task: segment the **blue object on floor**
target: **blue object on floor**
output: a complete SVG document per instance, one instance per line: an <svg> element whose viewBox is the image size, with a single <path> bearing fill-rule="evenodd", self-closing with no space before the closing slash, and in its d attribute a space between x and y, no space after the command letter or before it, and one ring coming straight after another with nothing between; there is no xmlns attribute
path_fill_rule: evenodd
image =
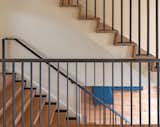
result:
<svg viewBox="0 0 160 127"><path fill-rule="evenodd" d="M130 90L135 91L143 90L143 86L139 87L140 86L132 86L134 87L126 86L123 87L119 86L115 86L114 85L113 90L119 91L117 90L122 90L122 87L124 91L132 91ZM105 86L108 87L112 88L112 86Z"/></svg>
<svg viewBox="0 0 160 127"><path fill-rule="evenodd" d="M92 88L92 94L96 96L98 98L105 104L113 104L113 100L112 97L113 95L112 90L112 86L103 86L105 87L101 86L95 86L93 87ZM131 91L136 91L143 90L143 86L141 87L137 86L133 86L132 88L129 86L123 86L125 87L118 86L114 86L113 89L114 91L118 91L122 90L122 87L124 91L129 91L133 90ZM93 103L96 105L101 104L95 99L93 99Z"/></svg>
<svg viewBox="0 0 160 127"><path fill-rule="evenodd" d="M107 87L92 87L92 93L104 103L107 104L113 104L112 97L112 89ZM101 104L95 99L93 99L93 103L96 105Z"/></svg>

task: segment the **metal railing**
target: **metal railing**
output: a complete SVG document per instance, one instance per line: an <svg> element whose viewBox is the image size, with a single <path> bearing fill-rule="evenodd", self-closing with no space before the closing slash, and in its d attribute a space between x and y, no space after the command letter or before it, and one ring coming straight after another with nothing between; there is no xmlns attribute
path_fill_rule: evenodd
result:
<svg viewBox="0 0 160 127"><path fill-rule="evenodd" d="M22 126L25 126L25 115L26 111L24 108L26 103L24 97L25 96L24 92L26 87L24 82L27 71L29 68L30 75L29 82L30 82L29 86L31 93L30 100L30 104L33 104L33 82L34 80L33 75L38 75L38 84L37 88L38 90L37 94L39 95L40 99L40 103L39 107L40 117L39 125L42 126L43 117L42 114L43 110L42 106L43 96L43 87L46 87L48 91L48 105L50 108L52 100L51 98L54 93L53 89L58 92L55 93L57 106L57 126L61 126L61 120L62 100L66 105L66 123L62 126L69 126L70 118L70 106L72 107L75 115L75 126L88 125L92 125L94 126L99 125L126 126L124 125L133 126L141 126L145 125L150 126L155 126L159 127L160 114L159 107L160 109L159 102L160 98L159 89L160 88L159 81L159 70L157 70L156 75L157 79L154 86L152 79L151 81L150 63L155 62L159 65L160 60L147 59L143 60L125 59L1 59L0 61L3 65L3 110L3 126L8 126L7 117L8 119L8 114L6 106L7 100L6 98L7 90L6 84L7 80L7 67L11 67L12 72L11 74L13 78L12 81L12 93L15 93L15 82L16 78L15 73L17 69L18 64L20 64L20 71L22 87L21 95L22 97L21 103L22 107L21 111L21 120ZM77 81L84 76L84 85L79 85L75 83L69 83L69 78L62 79L60 75L60 69L61 65L65 65L67 72L67 77L69 77L69 73L75 72L75 80ZM16 125L15 120L17 120L17 116L13 114L15 114L16 100L15 94L12 94L12 122L12 126ZM51 67L48 63L47 68L48 68L46 73L44 67L46 62L52 64L56 63L58 69L51 76ZM102 91L96 91L98 92L102 92L102 98L90 90L97 87L101 87ZM143 78L142 67L142 66L147 65L147 75ZM107 96L105 91L108 86L110 87L112 92L111 96ZM112 98L112 102L109 104L105 100L110 98L108 97ZM47 79L46 84L42 79L45 75ZM139 69L137 71L132 67L136 65ZM32 105L30 110L32 115L34 105ZM52 111L48 107L48 114ZM135 83L135 76L137 76L137 80ZM56 79L56 83L51 82ZM49 115L48 124L51 117ZM111 84L108 82L111 78ZM128 75L129 79L125 80ZM98 83L96 81L102 79ZM35 69L34 68L35 66L39 66ZM109 76L110 74L110 78L106 78ZM52 126L49 123L48 126ZM69 69L74 69L72 71ZM29 64L29 67L26 65ZM74 105L70 105L74 103Z"/></svg>
<svg viewBox="0 0 160 127"><path fill-rule="evenodd" d="M124 0L61 0L62 2L62 6L67 4L65 3L66 1L70 2L66 5L72 5L77 6L81 8L82 17L85 19L100 19L100 24L102 24L101 28L101 32L106 31L110 32L112 30L116 32L117 32L116 36L119 36L118 42L122 44L123 45L129 45L129 43L134 43L130 45L134 45L137 46L136 53L137 56L142 56L144 57L149 55L150 56L154 56L159 59L159 49L157 48L159 44L159 38L158 40L159 32L159 1L157 0L154 1L150 0L143 0L145 1L139 0L135 1L131 0L126 1ZM152 33L156 33L153 36Z"/></svg>
<svg viewBox="0 0 160 127"><path fill-rule="evenodd" d="M42 125L42 107L42 101L43 93L42 95L43 84L48 84L48 89L47 87L49 102L48 104L51 104L51 99L50 101L51 95L50 90L52 86L51 83L51 69L53 69L57 74L57 92L56 99L57 103L58 119L58 126L60 126L60 93L61 89L59 84L61 75L65 80L66 82L62 81L67 85L67 91L63 91L67 96L66 100L67 100L66 106L67 110L67 119L69 116L69 104L68 95L69 87L73 83L76 88L75 92L76 100L74 100L76 103L75 118L76 116L76 126L79 126L79 122L87 124L91 124L92 122L96 124L121 124L130 124L130 120L123 115L123 99L122 102L122 111L117 112L112 103L111 105L104 103L104 97L102 98L97 97L96 95L91 92L91 89L88 89L90 83L87 83L87 66L88 62L94 63L94 74L95 76L93 80L95 81L93 85L91 86L96 86L96 64L98 63L102 63L103 71L102 70L103 76L102 75L103 79L102 85L103 89L105 88L105 61L109 61L110 60L97 59L91 60L93 59L74 60L76 61L70 59L52 60L45 59L38 54L33 50L27 46L20 40L16 38L6 38L2 39L2 48L3 46L2 53L3 59L1 59L1 60L3 67L3 87L4 91L3 102L3 109L6 109L6 75L6 65L8 65L8 63L12 64L11 70L15 81L15 72L19 72L21 76L22 86L22 109L21 111L22 115L21 122L23 127L25 125L24 116L25 112L24 107L25 102L24 97L24 87L25 89L24 81L25 73L29 73L29 84L30 82L29 88L31 88L31 94L30 99L32 105L33 83L34 79L33 78L33 73L34 67L33 69L33 64L35 64L39 66L35 71L35 75L38 75L37 79L35 79L38 83L38 88L39 92L38 93L40 96L40 125ZM16 42L22 46L34 55L40 59L7 59L10 61L7 61L5 48L6 49L5 43L10 40L14 41ZM88 117L87 112L96 112L98 111L94 110L87 109L87 107L86 106L89 100L93 100L92 101L91 105L89 102L89 107L96 107L96 104L93 104L93 101L98 101L100 109L101 111L103 108L103 112L106 112L106 110L110 112L110 121L107 120L109 119L104 117L109 114L105 114L107 113L101 114L101 112L99 117L103 118L97 121L95 117L94 120L90 120L90 114ZM81 83L78 82L78 63L84 63L85 67L84 69L85 71L85 82ZM74 79L70 77L68 70L69 65L74 62L75 64L75 77ZM47 72L48 78L48 82L42 80L42 74ZM66 68L64 69L68 72L65 72L61 71L60 66L60 65L64 63L66 64ZM7 123L6 122L6 118L7 118L5 110L3 110L3 123ZM89 99L83 102L79 101L83 98L79 96L84 96L85 99L88 96ZM42 66L48 66L48 70L43 71ZM12 125L14 125L15 117L17 116L13 115L12 121ZM26 67L25 66L25 64L29 62L31 64ZM13 104L13 109L15 106L15 101L13 100ZM27 70L31 70L29 72L25 72L25 67ZM21 63L20 67L15 63ZM31 113L32 111L33 106L30 106ZM113 63L117 61L118 62L120 61L118 60L114 60ZM82 110L86 112L87 113L82 113L81 109ZM14 108L12 114L15 114ZM14 94L13 93L13 98L14 100L15 99ZM121 92L121 96L123 96L123 92ZM69 85L69 80L71 84ZM14 87L13 90L15 90L16 89ZM29 118L32 119L32 116ZM11 92L15 93L15 91ZM128 61L127 59L126 62ZM102 91L105 92L104 90ZM81 105L83 104L84 106ZM82 107L84 108L79 108ZM49 110L48 113L50 112ZM6 126L5 124L3 125Z"/></svg>

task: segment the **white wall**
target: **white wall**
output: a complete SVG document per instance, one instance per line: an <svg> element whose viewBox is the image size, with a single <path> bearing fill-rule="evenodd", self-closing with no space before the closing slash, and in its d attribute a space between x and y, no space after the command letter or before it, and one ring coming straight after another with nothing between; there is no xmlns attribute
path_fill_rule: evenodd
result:
<svg viewBox="0 0 160 127"><path fill-rule="evenodd" d="M58 2L50 0L44 1L45 0L26 1L22 1L16 0L13 2L1 0L1 12L4 16L2 21L4 20L0 27L2 32L5 37L5 35L18 36L31 43L33 47L40 50L43 54L44 52L46 56L55 58L60 57L68 57L73 58L77 57L81 58L87 58L94 57L99 58L118 57L121 52L121 57L127 57L131 54L128 55L129 49L125 47L117 47L113 46L113 34L102 34L96 35L95 30L96 22L90 21L91 22L85 21L81 21L77 20L78 13L78 9L72 8L61 8L58 6ZM45 46L50 44L50 47ZM63 51L64 52L60 52L60 50ZM107 49L107 53L106 50L104 50ZM112 51L115 50L115 52ZM53 52L54 49L54 54Z"/></svg>

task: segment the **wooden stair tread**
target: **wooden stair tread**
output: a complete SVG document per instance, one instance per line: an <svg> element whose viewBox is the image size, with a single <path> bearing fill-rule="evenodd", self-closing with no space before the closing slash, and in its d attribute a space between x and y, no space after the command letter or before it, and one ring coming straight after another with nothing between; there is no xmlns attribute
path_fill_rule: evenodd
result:
<svg viewBox="0 0 160 127"><path fill-rule="evenodd" d="M33 97L32 100L33 107L32 108L32 126L37 117L39 117L39 112L40 98L38 97ZM29 105L24 114L24 125L25 127L29 127L30 125L30 121L31 123L30 118L30 109L31 111L30 105ZM21 127L22 125L22 121L19 121L17 125L17 127ZM42 102L42 106L43 106L46 98L44 96L42 99L43 104Z"/></svg>
<svg viewBox="0 0 160 127"><path fill-rule="evenodd" d="M155 57L154 56L150 54L151 55L144 55L140 54L142 55L136 55L135 58L138 59L155 59Z"/></svg>
<svg viewBox="0 0 160 127"><path fill-rule="evenodd" d="M49 120L48 115L48 106L49 105L45 104L42 111L42 127L46 127L48 124L48 118ZM54 114L55 114L56 106L55 104L51 104L50 107L50 120L49 121L51 126L53 124ZM36 127L39 127L40 119L37 121Z"/></svg>
<svg viewBox="0 0 160 127"><path fill-rule="evenodd" d="M12 75L10 75L6 74L6 90L8 87L9 86L12 84ZM0 76L0 94L3 90L3 77L1 73Z"/></svg>
<svg viewBox="0 0 160 127"><path fill-rule="evenodd" d="M60 7L76 7L78 6L74 4L73 0L60 0Z"/></svg>
<svg viewBox="0 0 160 127"><path fill-rule="evenodd" d="M6 90L6 110L12 103L12 85L10 85ZM20 94L21 90L21 83L15 83L15 98ZM0 118L2 116L3 112L3 92L1 92L0 95L1 96L0 103Z"/></svg>
<svg viewBox="0 0 160 127"><path fill-rule="evenodd" d="M21 93L16 97L15 102L15 124L16 124L20 121L21 117L21 103L22 99L21 101L22 98ZM11 127L12 125L12 105L7 109L6 114L6 123L7 127ZM24 90L24 111L25 111L29 104L28 99L29 101L30 94L30 90ZM0 120L0 125L3 125L3 117L1 117ZM35 94L35 91L33 91L33 94Z"/></svg>
<svg viewBox="0 0 160 127"><path fill-rule="evenodd" d="M123 35L121 40L121 35L122 34L118 33L117 34L115 37L114 44L116 45L129 46L135 44L137 43L133 43L126 37L124 36Z"/></svg>
<svg viewBox="0 0 160 127"><path fill-rule="evenodd" d="M82 20L94 20L99 21L101 19L93 16L90 16L90 15L86 17L85 15L83 15L79 16L79 19Z"/></svg>
<svg viewBox="0 0 160 127"><path fill-rule="evenodd" d="M58 127L65 127L66 125L66 112L59 112L60 118L60 126ZM58 112L55 112L53 122L51 125L52 126L57 127L58 123Z"/></svg>
<svg viewBox="0 0 160 127"><path fill-rule="evenodd" d="M104 27L103 23L99 23L97 26L97 28L96 32L99 33L114 33L119 32L117 30L113 30L112 27L111 27L107 25L105 25L105 30Z"/></svg>

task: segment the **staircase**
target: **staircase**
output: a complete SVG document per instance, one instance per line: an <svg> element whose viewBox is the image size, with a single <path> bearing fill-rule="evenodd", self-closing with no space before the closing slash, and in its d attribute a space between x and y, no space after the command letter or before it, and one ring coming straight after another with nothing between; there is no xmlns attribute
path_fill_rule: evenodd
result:
<svg viewBox="0 0 160 127"><path fill-rule="evenodd" d="M159 55L155 56L151 54L147 52L150 52L148 51L147 51L142 48L138 44L138 42L133 42L130 37L130 40L129 38L124 36L123 34L123 30L120 31L115 29L112 22L112 26L106 25L105 22L105 10L103 12L103 19L100 18L100 17L95 16L97 15L95 14L91 15L87 14L89 13L87 9L88 9L89 6L87 0L86 0L86 4L84 1L83 3L84 5L81 4L81 0L60 0L60 7L75 7L79 9L79 13L78 18L80 20L91 20L95 21L97 25L96 28L96 33L113 33L114 35L114 39L113 44L116 46L127 46L132 48L131 53L131 57L134 59L156 59L158 56ZM151 63L150 65L150 69L152 72L156 72L157 70L157 68L156 63ZM95 1L95 5L94 5L95 10L94 10L96 14L96 12L96 0ZM101 7L104 9L105 9L104 6ZM131 37L132 31L129 32L131 32L130 35ZM100 21L104 20L103 21L103 22ZM120 24L122 25L121 27L124 25ZM104 1L103 4L105 3ZM85 12L84 10L85 7ZM134 17L129 17L132 18ZM156 52L158 52L157 50ZM122 22L123 24L123 21Z"/></svg>
<svg viewBox="0 0 160 127"><path fill-rule="evenodd" d="M120 127L118 126L127 127L149 127L155 127L159 126L159 122L160 113L159 115L160 95L159 70L158 68L160 60L158 58L158 50L156 50L156 56L145 50L139 46L138 42L134 42L131 38L124 36L122 30L120 31L112 26L106 25L105 18L101 19L95 15L88 14L87 9L87 0L86 1L86 12L82 9L85 7L78 2L81 0L60 0L60 7L73 7L79 9L79 20L92 20L96 22L96 33L114 33L114 40L113 44L116 46L127 46L131 47L131 59L46 59L34 50L26 45L23 41L16 38L2 38L2 57L1 62L3 71L0 75L0 127L49 127ZM102 80L101 86L105 87L105 72L111 72L110 77L112 88L114 87L114 71L114 67L118 62L120 65L120 77L122 90L117 95L116 93L117 102L110 105L104 103L105 95L102 100L95 96L92 91L87 89L87 64L93 63L91 76L95 86L96 84L96 64L101 64L101 71L97 73L104 73L97 78ZM126 94L124 94L124 69L125 63L128 63L130 70L129 76L130 88L138 84L133 84L133 63L137 63L139 77L138 82L140 88L142 84L142 63L148 66L148 74L147 81L148 88L145 94L147 97L143 95L141 90L137 91L138 95L133 93L132 89ZM32 54L39 59L6 59L5 41L15 41ZM32 63L39 64L39 68L37 72L39 76L38 88L31 86L31 82L24 79L24 63ZM42 83L42 63L48 67L48 74L44 75L48 78L47 86L48 84L48 93L42 93L43 84ZM61 76L66 80L63 92L65 91L67 95L63 93L63 97L66 96L66 106L60 106L60 88ZM69 116L69 92L75 93L75 100L71 100L76 108L74 112L74 117ZM85 71L84 77L85 83L78 82L78 63L84 64L85 68L81 73ZM157 77L156 88L154 89L157 93L152 94L151 72L155 72ZM50 100L50 90L52 85L57 87L57 91L56 101ZM17 80L15 68L15 63L21 63L20 74L21 79ZM50 80L51 76L50 69L55 71L57 75L56 84L51 84ZM71 69L75 69L75 78L69 76L68 64L72 65L76 65ZM12 65L13 72L8 73L5 66L9 63L13 64ZM61 70L60 65L65 63L67 65L65 72ZM142 112L143 105L142 103L145 99L148 102L144 105L148 107ZM105 64L112 64L110 70L105 70ZM93 100L99 101L100 106L93 105ZM30 81L33 78L31 74L34 69L30 66ZM134 118L140 120L134 124L133 117L138 117L140 118ZM133 114L133 108L140 110ZM138 104L134 104L134 99L137 99ZM145 115L145 119L142 120L143 112ZM124 101L125 95L130 97L125 100ZM118 112L116 109L114 106L118 106ZM152 107L152 100L154 103L154 107ZM123 112L128 113L126 116ZM89 100L85 100L88 96ZM127 105L127 109L123 108ZM92 121L91 123L90 117L92 117ZM101 109L96 110L97 107ZM70 85L73 85L72 89ZM113 88L111 92L114 92Z"/></svg>
<svg viewBox="0 0 160 127"><path fill-rule="evenodd" d="M28 127L31 125L35 127L39 127L40 125L40 113L41 113L42 119L41 123L42 127L50 126L52 127L56 127L57 125L57 113L56 107L57 109L56 102L50 102L50 104L47 102L46 95L41 95L42 97L41 112L40 111L40 94L39 96L36 92L36 88L30 89L32 88L27 88L25 85L24 90L24 127ZM12 119L13 113L13 108L12 97L13 93L12 88L13 90L12 83L12 73L7 73L6 76L6 121L7 119L6 126L8 127L12 127L12 123L13 117ZM15 113L14 117L15 121L14 122L16 127L21 127L22 125L22 114L21 110L22 98L21 94L22 88L22 81L20 81L16 80L15 83L14 98L15 96L15 106L14 113ZM1 94L0 103L0 127L3 127L3 88L1 87L0 90L0 96ZM64 127L66 123L66 113L67 113L66 109L60 109L60 118L61 122L60 123L60 127ZM75 126L75 118L69 118L69 126L70 124L74 126ZM0 74L0 86L2 86L3 86L2 79L2 74ZM50 118L48 121L48 108L50 112ZM32 115L31 112L31 106L32 108ZM32 117L32 119L29 118ZM32 95L31 93L32 90ZM29 97L32 96L31 98Z"/></svg>
<svg viewBox="0 0 160 127"><path fill-rule="evenodd" d="M38 95L36 91L36 88L30 88L25 85L24 90L24 127L31 127L29 126L38 127L44 127L48 126L53 127L67 127L67 125L70 127L77 127L75 126L84 127L94 127L92 126L98 127L102 127L100 126L106 127L110 127L114 125L106 125L86 124L79 124L77 125L76 119L77 118L73 117L66 118L67 111L65 108L57 110L57 106L56 102L48 102L46 98L46 95ZM22 125L22 114L21 110L22 104L22 81L20 80L15 80L15 88L13 91L13 80L12 73L6 73L6 122L6 127L13 127L13 123L12 125L13 119L16 127L21 127ZM3 88L1 86L0 90L0 96L1 94L0 101L0 126L3 127ZM0 87L3 83L2 79L2 74L0 74ZM125 127L129 127L131 125L122 125ZM142 127L146 127L149 125L142 125ZM60 121L58 125L58 118L59 116ZM138 125L133 125L133 127L138 127ZM152 125L152 127L156 127L158 125ZM14 101L13 100L12 95L14 95ZM117 127L120 125L115 125L113 126ZM14 103L14 111L13 108L13 101ZM40 102L41 104L41 109L40 106ZM69 122L68 123L68 124L65 123ZM50 115L47 114L49 113ZM14 94L13 93L14 90Z"/></svg>

